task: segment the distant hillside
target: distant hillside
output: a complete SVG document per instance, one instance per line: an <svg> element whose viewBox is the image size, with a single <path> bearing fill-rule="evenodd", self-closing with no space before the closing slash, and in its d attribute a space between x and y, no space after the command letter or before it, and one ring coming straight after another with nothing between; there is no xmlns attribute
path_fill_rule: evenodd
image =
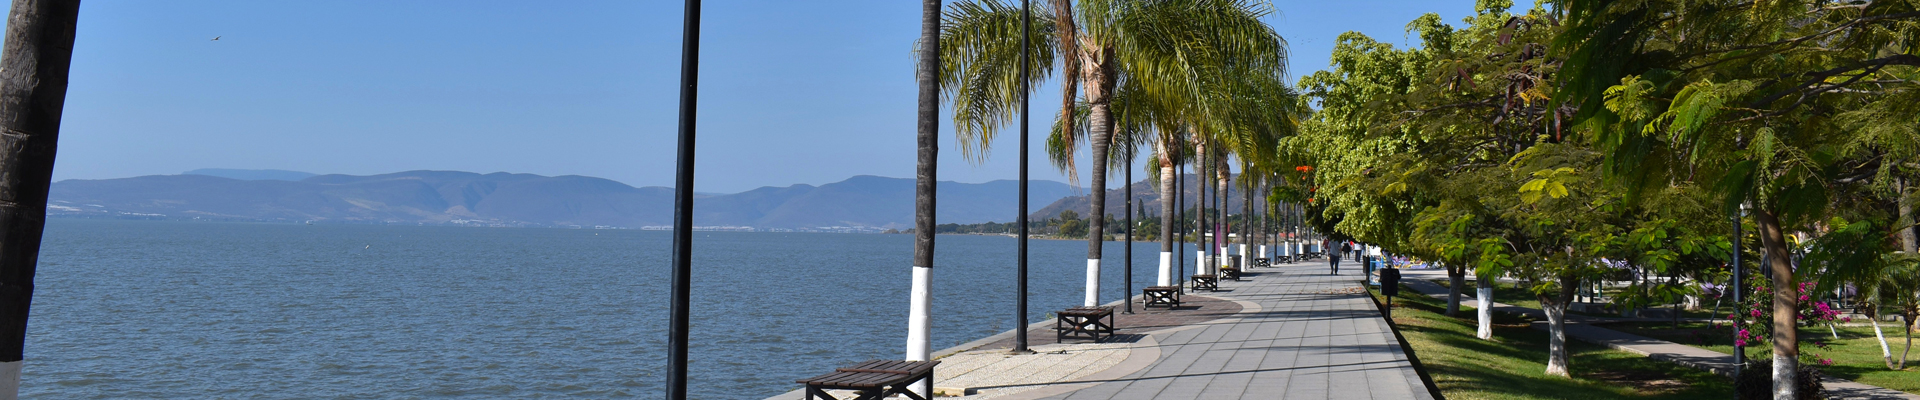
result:
<svg viewBox="0 0 1920 400"><path fill-rule="evenodd" d="M205 168L184 172L183 175L206 175L241 180L272 180L297 181L317 175L311 173L295 171L266 169L261 170Z"/></svg>
<svg viewBox="0 0 1920 400"><path fill-rule="evenodd" d="M146 176L120 179L60 181L52 186L49 216L345 223L452 224L522 226L601 226L633 228L671 224L671 188L633 187L603 178L500 173L484 174L449 171L413 171L371 176L319 175L297 180L245 180L201 174ZM741 193L701 195L695 201L695 226L743 226L787 229L837 226L905 229L912 225L913 180L858 175L845 181L817 186L765 187ZM1013 180L976 184L940 183L939 222L972 223L1010 220L1016 211L1017 185ZM1068 184L1037 180L1031 184L1030 203L1045 203L1073 194Z"/></svg>
<svg viewBox="0 0 1920 400"><path fill-rule="evenodd" d="M1084 194L1062 198L1030 214L1030 218L1049 218L1057 216L1063 211L1071 209L1083 217L1090 213L1091 196ZM1145 206L1147 215L1157 215L1161 213L1160 195L1157 181L1141 180L1132 184L1135 200L1135 207ZM1108 191L1106 197L1106 212L1117 217L1125 217L1120 211L1125 207L1125 188L1115 188ZM1244 207L1244 192L1236 186L1229 194L1230 203L1227 209L1229 213L1239 213ZM1186 174L1187 183L1181 192L1186 196L1185 208L1194 208L1194 196L1198 190L1193 174Z"/></svg>

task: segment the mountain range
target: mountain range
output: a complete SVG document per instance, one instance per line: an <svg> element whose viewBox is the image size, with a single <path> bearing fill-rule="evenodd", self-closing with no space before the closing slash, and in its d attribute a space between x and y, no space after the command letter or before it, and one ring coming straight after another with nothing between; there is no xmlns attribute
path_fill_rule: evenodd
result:
<svg viewBox="0 0 1920 400"><path fill-rule="evenodd" d="M51 187L49 216L331 223L437 224L504 226L562 226L640 228L672 224L672 188L636 187L596 177L445 171L412 171L369 176L308 174L291 171L206 169L179 175L158 175L113 179L59 181ZM857 175L844 181L816 186L801 184L784 187L765 187L734 194L701 194L694 203L695 226L730 226L763 229L804 229L822 227L850 227L868 229L908 228L912 226L914 180ZM975 223L1012 220L1016 212L1017 181L1003 180L981 183L940 182L937 220L941 223ZM1052 181L1030 181L1029 204L1049 204L1077 193L1070 185Z"/></svg>
<svg viewBox="0 0 1920 400"><path fill-rule="evenodd" d="M1060 199L1030 214L1030 218L1048 218L1058 216L1062 211L1071 210L1077 214L1084 216L1090 213L1091 197L1083 194ZM1161 197L1158 191L1158 182L1149 179L1132 183L1135 209L1143 207L1146 215L1155 216L1161 214ZM1107 190L1105 212L1122 219L1125 215L1119 211L1126 208L1126 188L1115 188ZM1229 191L1227 213L1238 213L1244 209L1244 189L1236 186ZM1187 184L1180 190L1186 198L1185 208L1190 209L1194 207L1194 196L1198 190L1193 174L1185 174ZM1213 194L1209 192L1210 201Z"/></svg>

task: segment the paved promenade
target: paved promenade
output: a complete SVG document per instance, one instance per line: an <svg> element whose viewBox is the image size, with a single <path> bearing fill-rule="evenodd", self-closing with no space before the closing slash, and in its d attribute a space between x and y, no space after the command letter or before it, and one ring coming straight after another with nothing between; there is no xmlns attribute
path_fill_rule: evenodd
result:
<svg viewBox="0 0 1920 400"><path fill-rule="evenodd" d="M1324 260L1267 268L1254 268L1244 282L1221 282L1222 291L1205 295L1257 305L1258 309L1242 311L1233 323L1216 323L1165 331L1154 335L1160 349L1159 357L1142 370L1049 399L1433 399L1375 305L1358 288L1359 273L1349 268L1340 276L1330 276Z"/></svg>
<svg viewBox="0 0 1920 400"><path fill-rule="evenodd" d="M1220 291L1188 294L1188 305L1174 311L1160 310L1120 317L1118 336L1096 344L1078 340L1063 344L1052 343L1051 321L1033 325L1031 336L1037 355L1007 355L1005 333L934 354L943 362L936 371L938 392L970 399L1433 399L1388 325L1359 286L1360 272L1344 267L1341 276L1330 276L1324 260L1254 269L1241 281L1222 281ZM801 399L797 390L773 399Z"/></svg>

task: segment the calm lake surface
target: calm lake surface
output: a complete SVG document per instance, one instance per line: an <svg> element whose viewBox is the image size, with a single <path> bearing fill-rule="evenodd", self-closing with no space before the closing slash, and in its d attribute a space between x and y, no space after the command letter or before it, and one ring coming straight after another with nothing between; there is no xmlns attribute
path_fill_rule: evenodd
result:
<svg viewBox="0 0 1920 400"><path fill-rule="evenodd" d="M658 231L268 224L52 219L47 226L30 319L21 395L34 399L202 398L256 399L591 398L658 397L663 383L670 232ZM690 384L692 399L757 399L797 389L792 382L855 361L903 356L911 251L911 235L696 232ZM1013 328L1014 239L1001 236L939 236L933 278L933 346L945 348ZM1083 294L1086 241L1030 241L1030 318L1038 322L1051 310L1080 305ZM1122 296L1123 242L1105 244L1104 302ZM1158 244L1134 244L1134 288L1152 284Z"/></svg>

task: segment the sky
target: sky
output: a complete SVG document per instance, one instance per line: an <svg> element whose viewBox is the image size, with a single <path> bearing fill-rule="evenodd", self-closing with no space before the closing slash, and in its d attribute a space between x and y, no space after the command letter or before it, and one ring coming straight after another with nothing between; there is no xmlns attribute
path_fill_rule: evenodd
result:
<svg viewBox="0 0 1920 400"><path fill-rule="evenodd" d="M88 0L82 7L54 179L108 179L210 168L272 169L364 175L422 169L596 176L640 187L673 185L683 4L679 1L333 1L317 2ZM920 2L903 0L708 0L703 11L695 190L729 194L759 187L835 183L855 175L914 177L916 96L911 48L919 33ZM1473 0L1273 1L1277 13L1266 19L1290 44L1290 80L1325 67L1336 36L1356 30L1383 42L1406 45L1405 23L1430 11L1453 23L1470 14ZM1017 178L1017 130L1009 126L984 160L963 158L952 134L951 114L943 111L938 179L971 183ZM1031 178L1068 182L1038 151L1062 97L1053 82L1033 89ZM1117 170L1109 186L1121 185Z"/></svg>

